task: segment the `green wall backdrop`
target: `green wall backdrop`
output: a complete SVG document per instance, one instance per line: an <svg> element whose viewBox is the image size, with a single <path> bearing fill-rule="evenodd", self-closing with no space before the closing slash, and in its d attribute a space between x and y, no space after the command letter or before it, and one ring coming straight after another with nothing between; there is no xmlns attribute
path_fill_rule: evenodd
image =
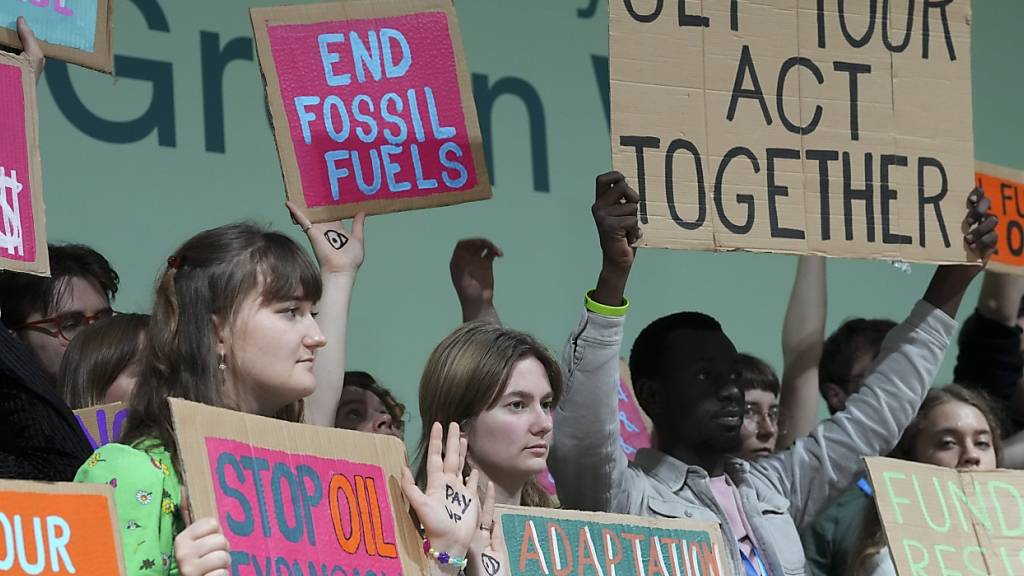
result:
<svg viewBox="0 0 1024 576"><path fill-rule="evenodd" d="M593 285L601 261L589 210L594 175L610 168L609 133L602 77L607 48L607 0L458 0L467 57L479 89L489 90L494 196L490 202L371 218L367 227L367 257L355 295L349 344L349 367L373 372L411 406L410 441L418 437L416 390L421 367L432 348L460 319L446 264L457 238L485 234L506 251L497 264L497 305L507 325L532 332L556 350L580 315L583 291ZM40 91L41 136L50 240L90 243L109 257L123 277L117 309L142 312L149 307L155 274L178 243L199 230L246 218L269 224L305 243L283 208L283 188L252 44L247 8L273 1L117 0L115 20L115 78L51 61ZM628 291L632 306L627 326L626 347L649 320L678 309L701 309L719 318L738 347L781 367L780 330L796 261L789 256L688 253L645 249L638 256ZM1024 170L1024 152L1016 142L1024 127L1018 101L1024 85L1019 65L1024 52L1017 40L1024 7L1020 0L979 0L974 7L974 119L978 159ZM829 261L829 331L853 314L901 319L922 292L933 267L915 265L909 275L884 262ZM945 362L938 383L950 380L955 348ZM960 319L972 308L976 292L971 291Z"/></svg>

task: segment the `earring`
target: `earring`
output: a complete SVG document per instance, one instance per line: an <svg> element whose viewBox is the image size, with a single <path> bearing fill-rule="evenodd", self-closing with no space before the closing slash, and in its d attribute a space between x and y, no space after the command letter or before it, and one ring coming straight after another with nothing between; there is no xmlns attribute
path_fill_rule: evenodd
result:
<svg viewBox="0 0 1024 576"><path fill-rule="evenodd" d="M219 356L219 361L218 368L221 372L225 371L227 367L225 361L225 355L222 351Z"/></svg>

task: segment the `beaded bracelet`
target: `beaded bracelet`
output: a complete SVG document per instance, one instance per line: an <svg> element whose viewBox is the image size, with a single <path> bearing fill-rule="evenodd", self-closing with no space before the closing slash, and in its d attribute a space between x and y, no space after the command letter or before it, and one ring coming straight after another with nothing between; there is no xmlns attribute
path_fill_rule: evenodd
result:
<svg viewBox="0 0 1024 576"><path fill-rule="evenodd" d="M432 557L441 565L450 565L461 571L468 565L468 558L453 558L446 552L435 550L431 545L429 539L424 539L423 548L425 555Z"/></svg>

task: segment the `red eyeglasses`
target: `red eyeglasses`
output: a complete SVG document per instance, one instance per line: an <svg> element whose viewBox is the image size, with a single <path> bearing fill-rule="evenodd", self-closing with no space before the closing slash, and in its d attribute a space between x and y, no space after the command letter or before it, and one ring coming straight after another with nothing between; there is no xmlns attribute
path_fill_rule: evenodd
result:
<svg viewBox="0 0 1024 576"><path fill-rule="evenodd" d="M90 315L79 312L71 312L43 319L27 322L14 330L33 330L55 338L59 337L68 342L72 340L87 326L97 321L109 318L116 314L113 310L109 308Z"/></svg>

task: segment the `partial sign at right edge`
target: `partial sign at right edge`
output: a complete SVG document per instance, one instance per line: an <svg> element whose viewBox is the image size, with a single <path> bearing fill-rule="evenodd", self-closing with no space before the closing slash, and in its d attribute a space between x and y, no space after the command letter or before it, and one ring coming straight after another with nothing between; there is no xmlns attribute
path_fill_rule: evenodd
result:
<svg viewBox="0 0 1024 576"><path fill-rule="evenodd" d="M1024 171L1016 170L982 162L976 162L976 183L985 193L991 204L989 211L999 217L997 253L990 260L988 268L995 271L1016 274L1024 274Z"/></svg>

